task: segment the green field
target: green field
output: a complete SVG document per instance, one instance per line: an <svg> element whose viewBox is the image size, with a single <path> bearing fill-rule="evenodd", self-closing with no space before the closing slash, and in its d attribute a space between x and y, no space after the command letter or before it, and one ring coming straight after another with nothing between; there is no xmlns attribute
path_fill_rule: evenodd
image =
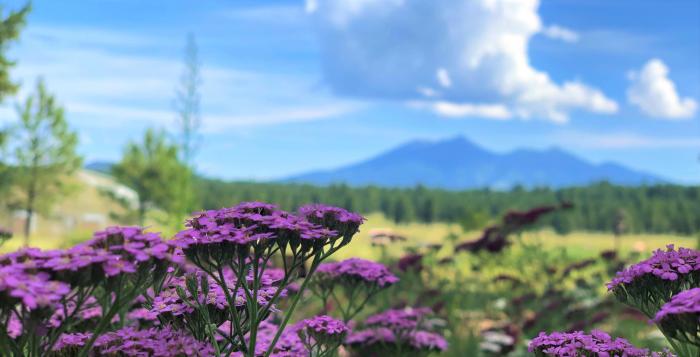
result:
<svg viewBox="0 0 700 357"><path fill-rule="evenodd" d="M407 242L397 243L395 249L388 249L387 253L394 258L400 256L405 248L438 243L442 243L448 235L455 235L458 241L477 239L481 233L477 231L464 232L458 224L436 223L429 224L419 223L402 223L398 224L386 218L380 213L367 215L367 222L361 227L361 231L350 244L335 254L334 257L339 260L351 257L359 257L378 260L381 251L370 247L370 233L374 230L390 230L407 238ZM612 249L614 245L612 233L584 232L575 232L565 235L561 235L547 229L526 232L521 236L524 241L530 243L540 243L547 247L558 248L564 248L570 256L583 258L597 255L600 251ZM697 238L685 236L666 234L631 234L621 236L621 250L626 251L633 251L648 252L655 249L664 247L668 244L674 244L678 246L693 247L697 244ZM89 232L73 232L63 237L36 236L31 238L32 245L44 249L62 248L80 241L89 237ZM0 251L6 252L15 250L21 247L22 241L21 236L16 236L1 247ZM150 230L160 231L159 227L154 227Z"/></svg>
<svg viewBox="0 0 700 357"><path fill-rule="evenodd" d="M346 247L335 254L336 259L342 259L352 257L361 257L369 259L379 259L379 250L369 248L370 232L377 229L388 229L407 238L406 242L396 244L404 247L425 245L444 242L445 238L451 234L456 235L458 241L477 239L481 233L477 231L463 232L459 225L455 224L436 223L428 224L417 223L397 224L379 214L370 214L357 237ZM547 247L556 248L564 248L570 256L583 258L596 255L600 252L614 248L613 234L608 233L586 232L575 232L561 236L549 229L526 232L521 236L524 241L530 243L540 243ZM621 236L620 247L625 252L633 251L646 252L665 247L668 243L686 247L695 247L698 238L667 234L631 234ZM388 254L397 257L404 249L388 249Z"/></svg>

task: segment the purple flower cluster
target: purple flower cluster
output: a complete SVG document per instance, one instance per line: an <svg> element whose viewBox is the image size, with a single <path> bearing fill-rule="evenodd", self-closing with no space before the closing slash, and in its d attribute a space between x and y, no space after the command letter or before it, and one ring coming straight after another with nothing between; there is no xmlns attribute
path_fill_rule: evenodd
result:
<svg viewBox="0 0 700 357"><path fill-rule="evenodd" d="M364 325L376 327L385 327L395 331L400 331L413 330L419 327L421 322L425 316L432 313L432 310L428 308L410 308L399 309L392 309L367 317Z"/></svg>
<svg viewBox="0 0 700 357"><path fill-rule="evenodd" d="M201 342L182 332L173 330L169 328L140 330L128 327L123 329L107 333L98 337L92 349L97 355L134 356L170 357L181 356L214 356L214 349L209 344ZM52 351L58 355L68 355L80 349L92 337L92 333L76 333L72 334L62 334Z"/></svg>
<svg viewBox="0 0 700 357"><path fill-rule="evenodd" d="M70 292L70 286L65 283L51 280L49 274L45 272L32 272L20 264L11 264L13 265L0 266L0 309L13 306L17 303L22 303L27 309L32 310L39 308L51 308L61 300L64 296Z"/></svg>
<svg viewBox="0 0 700 357"><path fill-rule="evenodd" d="M375 328L352 333L345 339L345 344L351 348L358 351L361 356L376 348L390 348L391 345L401 344L405 346L401 350L411 349L421 351L444 351L448 349L448 343L441 335L433 332L419 330L410 332L405 335L398 338L396 333L390 329L386 328Z"/></svg>
<svg viewBox="0 0 700 357"><path fill-rule="evenodd" d="M60 335L56 343L52 349L53 354L58 356L63 355L75 355L80 349L84 347L87 342L92 338L92 333L81 333L65 333Z"/></svg>
<svg viewBox="0 0 700 357"><path fill-rule="evenodd" d="M250 254L251 248L258 255L252 259L260 259L272 253L276 247L284 251L289 247L295 251L299 250L305 252L323 247L327 243L334 241L342 236L345 244L357 230L357 225L350 218L354 215L340 208L334 216L347 222L324 220L313 221L304 216L294 215L269 204L257 202L245 202L233 207L207 211L200 213L186 222L187 228L176 235L175 242L182 247L188 258L196 264L208 267L211 263L220 265L230 262L235 258L244 257ZM351 224L356 226L349 236L330 227L339 227L347 230ZM317 216L305 210L313 218Z"/></svg>
<svg viewBox="0 0 700 357"><path fill-rule="evenodd" d="M670 356L670 354L664 353L651 353L646 349L636 348L623 338L617 338L613 339L610 335L602 331L594 330L590 334L586 334L580 331L568 333L560 332L555 332L549 335L544 332L542 332L529 343L528 351L537 355L545 356L566 357L574 357L584 355L591 355L613 357L655 357Z"/></svg>
<svg viewBox="0 0 700 357"><path fill-rule="evenodd" d="M376 328L374 329L369 329L358 331L354 331L346 338L345 343L346 345L360 347L368 347L377 344L393 344L397 342L396 337L392 330L385 328Z"/></svg>
<svg viewBox="0 0 700 357"><path fill-rule="evenodd" d="M9 337L13 339L16 338L22 334L22 330L23 330L22 324L15 314L11 314L7 324L7 333Z"/></svg>
<svg viewBox="0 0 700 357"><path fill-rule="evenodd" d="M427 331L415 331L410 333L408 337L409 343L412 347L418 350L423 350L442 351L447 350L448 344L446 340L440 335L436 333Z"/></svg>
<svg viewBox="0 0 700 357"><path fill-rule="evenodd" d="M662 306L653 320L655 322L659 322L665 318L674 315L690 314L694 316L696 320L700 321L700 288L693 288L674 295L669 302Z"/></svg>
<svg viewBox="0 0 700 357"><path fill-rule="evenodd" d="M346 338L345 345L360 355L376 355L391 351L405 351L410 350L426 352L431 351L445 351L448 347L448 343L441 335L432 331L424 330L427 326L422 322L426 316L433 312L427 308L406 308L404 309L392 309L370 316L365 320L364 325L367 329L352 333Z"/></svg>
<svg viewBox="0 0 700 357"><path fill-rule="evenodd" d="M189 220L185 223L190 228L178 233L178 240L184 246L229 243L236 245L245 245L274 238L278 239L287 238L305 240L323 239L336 233L310 222L303 218L278 209L275 205L257 202L244 202L236 206L203 212Z"/></svg>
<svg viewBox="0 0 700 357"><path fill-rule="evenodd" d="M696 346L700 346L700 288L694 288L679 293L673 296L670 301L663 305L657 313L652 321L655 322L664 335L682 344L688 344Z"/></svg>
<svg viewBox="0 0 700 357"><path fill-rule="evenodd" d="M297 331L299 338L310 353L309 355L318 356L328 355L328 351L334 351L342 344L350 330L344 322L325 315L321 315L300 321L293 326L291 329Z"/></svg>
<svg viewBox="0 0 700 357"><path fill-rule="evenodd" d="M326 315L322 315L300 321L295 327L299 330L303 329L314 335L335 336L342 336L346 334L350 331L346 324L341 321Z"/></svg>
<svg viewBox="0 0 700 357"><path fill-rule="evenodd" d="M336 279L341 278L343 283L353 284L358 282L383 288L398 282L399 278L397 277L382 264L358 258L351 258L346 260L338 262L324 263L320 265L317 270L319 279Z"/></svg>
<svg viewBox="0 0 700 357"><path fill-rule="evenodd" d="M686 248L674 249L674 245L668 245L666 251L660 250L655 251L651 257L617 273L617 275L607 285L610 291L623 284L631 284L637 279L646 276L653 276L659 279L671 281L676 281L681 277L690 274L695 273L700 271L700 251Z"/></svg>
<svg viewBox="0 0 700 357"><path fill-rule="evenodd" d="M311 204L300 207L299 211L301 215L311 222L327 227L337 232L348 239L358 231L360 225L364 222L365 218L356 213L348 211L342 208L320 204Z"/></svg>
<svg viewBox="0 0 700 357"><path fill-rule="evenodd" d="M234 207L200 213L187 222L187 228L170 241L163 240L159 234L149 233L138 227L112 227L96 233L89 241L65 250L26 249L0 256L0 319L5 323L0 339L13 355L30 351L32 356L40 355L181 356L237 355L251 346L255 355L264 355L268 348L275 357L308 355L312 351L329 351L342 343L350 330L344 323L327 316L317 316L285 329L289 317L302 294L296 294L279 327L264 322L276 309L278 299L285 297L288 286L312 260L299 291L311 281L310 277L322 261L346 244L358 230L364 218L343 209L320 205L304 206L297 215L283 211L274 205L257 202L244 202ZM398 279L382 265L366 261L348 261L335 273L373 286L386 287ZM274 268L274 254L282 255L282 269Z"/></svg>
<svg viewBox="0 0 700 357"><path fill-rule="evenodd" d="M125 274L135 273L139 267L149 269L153 267L153 263L159 263L164 266L171 263L181 262L181 257L178 253L176 247L162 239L157 233L146 233L139 227L110 227L103 231L95 233L94 238L84 243L66 250L43 251L36 249L26 249L0 257L0 265L9 266L19 266L26 271L30 270L40 272L36 274L49 273L52 279L68 283L72 286L83 286L92 285L107 278Z"/></svg>

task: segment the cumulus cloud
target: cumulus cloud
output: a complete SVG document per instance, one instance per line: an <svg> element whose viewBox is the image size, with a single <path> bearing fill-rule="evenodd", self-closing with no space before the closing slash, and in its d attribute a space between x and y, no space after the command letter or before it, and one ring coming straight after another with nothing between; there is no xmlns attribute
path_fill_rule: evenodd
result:
<svg viewBox="0 0 700 357"><path fill-rule="evenodd" d="M549 25L551 26L544 27L541 31L542 34L548 38L560 40L565 42L572 43L579 41L579 35L572 30L558 25Z"/></svg>
<svg viewBox="0 0 700 357"><path fill-rule="evenodd" d="M569 81L559 84L554 82L547 73L531 66L527 51L530 38L543 30L538 13L539 0L457 0L451 1L415 0L364 0L350 1L338 0L316 1L307 1L306 11L312 16L319 33L325 82L338 94L347 96L388 99L411 102L420 101L432 101L431 108L440 114L455 116L484 116L489 113L488 117L542 118L559 122L565 122L572 110L584 110L596 113L608 114L617 112L617 104L597 89L577 81Z"/></svg>
<svg viewBox="0 0 700 357"><path fill-rule="evenodd" d="M627 91L627 96L630 103L638 107L644 113L648 116L667 119L677 119L690 118L695 114L698 104L694 99L687 97L681 98L677 92L674 82L668 78L669 69L660 59L650 59L643 67L640 71L634 71L629 74L631 84Z"/></svg>

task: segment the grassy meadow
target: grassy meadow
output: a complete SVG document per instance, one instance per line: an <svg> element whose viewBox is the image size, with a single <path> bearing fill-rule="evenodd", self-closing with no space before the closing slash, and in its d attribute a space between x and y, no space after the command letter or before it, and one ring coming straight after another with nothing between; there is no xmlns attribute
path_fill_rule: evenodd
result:
<svg viewBox="0 0 700 357"><path fill-rule="evenodd" d="M396 244L395 248L443 243L448 236L452 235L456 241L470 240L478 238L481 232L477 231L464 232L458 224L436 223L427 224L414 222L397 224L379 213L367 215L367 220L357 237L346 247L334 255L338 260L353 257L360 257L368 259L380 259L380 250L369 248L370 234L376 230L389 230L407 238L406 242ZM548 229L530 231L523 233L521 239L527 243L541 243L544 247L558 250L563 249L571 257L583 258L596 256L602 251L614 249L614 241L612 233L586 232L574 232L563 235L558 234ZM685 236L668 234L628 234L620 237L620 247L623 252L629 252L634 251L645 252L664 247L668 244L689 247L695 246L697 238ZM388 254L395 258L402 254L402 249L396 249L388 248Z"/></svg>
<svg viewBox="0 0 700 357"><path fill-rule="evenodd" d="M476 239L481 235L479 231L464 232L457 223L396 223L379 213L366 215L367 220L351 243L333 256L338 260L354 257L378 260L381 254L380 249L373 249L370 245L370 236L373 231L388 230L407 238L405 242L397 243L387 250L389 257L398 258L403 254L403 248L417 246L443 243L448 236L452 236L457 241ZM562 236L547 228L523 233L521 239L528 243L539 243L548 248L562 249L573 257L583 258L595 256L602 251L614 248L613 234L596 232L573 232ZM620 237L620 247L623 252L645 252L664 247L669 243L687 247L696 245L697 238L670 234L628 234ZM60 236L35 235L30 238L31 245L44 249L64 248L90 238L91 231L74 231ZM13 251L21 247L23 239L20 233L0 247L1 252ZM163 232L167 234L174 230L153 224L150 230Z"/></svg>

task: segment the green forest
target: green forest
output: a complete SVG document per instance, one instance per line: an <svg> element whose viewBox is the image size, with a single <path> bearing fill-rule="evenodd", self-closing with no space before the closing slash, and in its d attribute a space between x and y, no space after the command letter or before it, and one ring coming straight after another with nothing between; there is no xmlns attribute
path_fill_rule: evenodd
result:
<svg viewBox="0 0 700 357"><path fill-rule="evenodd" d="M419 221L424 222L456 222L468 229L478 229L510 210L524 210L540 205L562 202L572 202L575 208L543 218L542 224L553 227L557 232L564 233L575 230L608 231L622 230L631 233L664 233L693 234L700 231L700 186L662 185L632 187L618 186L603 182L583 187L556 189L542 188L528 189L516 187L508 191L485 190L451 191L427 188L419 186L411 189L398 189L374 187L350 187L346 185L334 185L322 187L308 185L242 182L230 182L200 178L196 185L198 192L198 206L207 209L225 207L233 202L256 200L278 203L283 209L293 209L308 202L322 202L365 213L380 212L397 222Z"/></svg>

